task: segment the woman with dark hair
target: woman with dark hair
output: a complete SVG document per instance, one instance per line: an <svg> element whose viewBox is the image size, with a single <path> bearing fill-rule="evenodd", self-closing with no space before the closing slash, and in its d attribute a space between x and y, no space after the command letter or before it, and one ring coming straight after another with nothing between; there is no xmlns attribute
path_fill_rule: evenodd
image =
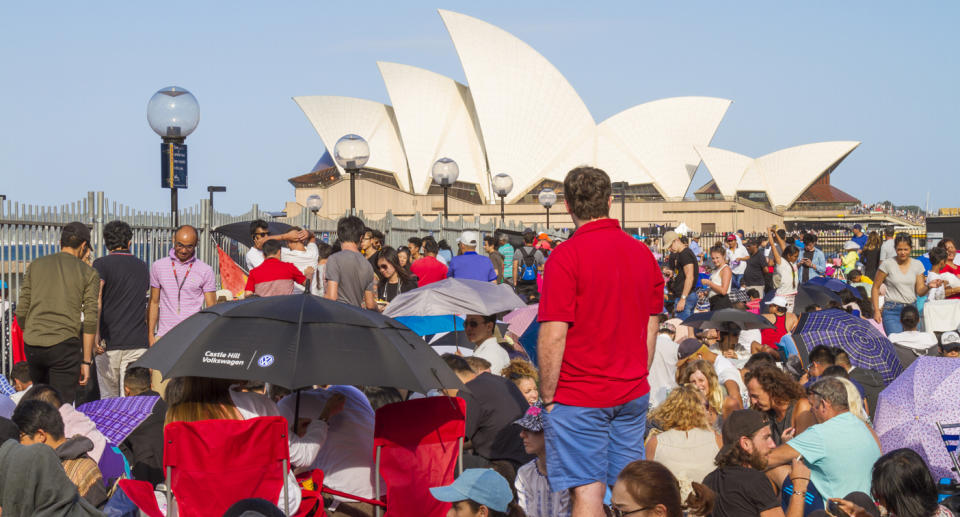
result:
<svg viewBox="0 0 960 517"><path fill-rule="evenodd" d="M408 247L401 247L397 249L398 259L399 264L406 270L409 272L411 263L411 253Z"/></svg>
<svg viewBox="0 0 960 517"><path fill-rule="evenodd" d="M860 259L863 264L863 273L873 281L880 264L880 250L882 243L879 234L875 231L871 231L868 236L867 242L861 251Z"/></svg>
<svg viewBox="0 0 960 517"><path fill-rule="evenodd" d="M956 273L956 268L950 269L951 264L947 250L940 247L933 247L928 254L931 264L931 268L927 275L926 281L929 287L933 281L942 280L940 287L931 289L927 300L960 299L960 283Z"/></svg>
<svg viewBox="0 0 960 517"><path fill-rule="evenodd" d="M417 288L417 282L407 270L400 264L397 250L388 246L379 250L378 268L383 280L377 287L378 308L382 311L390 301L400 294Z"/></svg>
<svg viewBox="0 0 960 517"><path fill-rule="evenodd" d="M714 269L709 278L701 281L702 285L707 289L711 310L717 310L730 307L730 302L728 296L731 290L732 280L733 274L726 260L726 250L719 246L715 246L710 249L709 254L713 262Z"/></svg>
<svg viewBox="0 0 960 517"><path fill-rule="evenodd" d="M900 315L900 323L903 331L888 335L888 339L893 343L894 349L905 369L919 356L928 355L937 355L938 340L936 335L930 332L923 332L916 330L920 322L920 314L916 307L909 305L903 308Z"/></svg>
<svg viewBox="0 0 960 517"><path fill-rule="evenodd" d="M896 256L882 262L874 280L871 296L874 308L874 319L882 324L887 335L902 332L903 328L900 322L900 314L905 306L915 306L917 297L926 295L931 288L941 287L943 280L935 280L929 287L924 279L925 269L921 262L911 257L912 243L911 237L905 233L899 233L895 238L894 243ZM885 303L880 307L881 285L886 287Z"/></svg>
<svg viewBox="0 0 960 517"><path fill-rule="evenodd" d="M708 487L693 481L689 487L681 487L677 479L667 467L655 461L645 460L636 460L626 466L620 473L612 490L611 497L614 516L638 515L641 511L645 515L664 517L683 517L686 511L691 515L702 516L709 515L713 509L715 495Z"/></svg>
<svg viewBox="0 0 960 517"><path fill-rule="evenodd" d="M957 248L953 239L949 238L944 238L939 241L936 247L944 249L947 253L947 259L943 269L944 272L951 273L960 277L960 267L956 263Z"/></svg>
<svg viewBox="0 0 960 517"><path fill-rule="evenodd" d="M923 459L913 450L904 448L889 452L876 461L872 470L871 491L876 504L886 510L885 514L899 517L952 517L952 513L946 508L938 503L938 493L935 481ZM866 509L847 500L839 499L832 499L844 512L852 517L870 517L874 515Z"/></svg>
<svg viewBox="0 0 960 517"><path fill-rule="evenodd" d="M749 395L751 408L765 413L770 417L773 441L778 445L787 441L794 435L799 434L817 422L803 387L789 374L772 365L760 364L748 372L745 376L746 387Z"/></svg>
<svg viewBox="0 0 960 517"><path fill-rule="evenodd" d="M776 296L784 298L787 302L786 310L792 314L799 283L799 273L796 263L799 256L799 249L792 244L788 245L780 238L776 231L776 225L770 228L770 239L779 241L782 253L778 249L777 245L771 246L771 250L775 269L774 282L776 290Z"/></svg>

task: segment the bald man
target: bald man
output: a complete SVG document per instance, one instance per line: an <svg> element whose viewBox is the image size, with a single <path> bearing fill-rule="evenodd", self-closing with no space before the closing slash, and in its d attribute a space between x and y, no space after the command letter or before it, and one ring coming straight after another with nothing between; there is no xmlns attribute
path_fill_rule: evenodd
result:
<svg viewBox="0 0 960 517"><path fill-rule="evenodd" d="M213 269L195 256L198 234L195 228L186 224L176 229L173 245L168 256L157 260L150 267L150 297L148 313L148 343L152 347L156 340L182 321L201 310L205 304L208 308L216 303L216 286Z"/></svg>

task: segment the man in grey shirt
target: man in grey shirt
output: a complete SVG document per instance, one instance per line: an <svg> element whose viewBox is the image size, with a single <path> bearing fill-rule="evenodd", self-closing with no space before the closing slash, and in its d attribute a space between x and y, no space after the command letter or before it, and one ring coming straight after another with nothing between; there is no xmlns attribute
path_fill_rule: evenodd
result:
<svg viewBox="0 0 960 517"><path fill-rule="evenodd" d="M338 220L337 231L342 250L330 256L327 260L324 273L326 279L325 298L360 307L375 310L377 306L375 297L376 289L376 278L373 268L369 262L359 251L359 243L364 234L365 228L363 221L354 215Z"/></svg>
<svg viewBox="0 0 960 517"><path fill-rule="evenodd" d="M881 246L880 253L880 263L890 258L896 258L896 253L894 241L895 229L892 227L887 227L884 231L884 237L885 239Z"/></svg>

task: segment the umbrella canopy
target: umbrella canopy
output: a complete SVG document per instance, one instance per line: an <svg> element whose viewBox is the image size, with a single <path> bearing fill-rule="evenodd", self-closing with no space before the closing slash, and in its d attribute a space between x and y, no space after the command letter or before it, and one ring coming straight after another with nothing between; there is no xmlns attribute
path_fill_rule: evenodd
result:
<svg viewBox="0 0 960 517"><path fill-rule="evenodd" d="M771 328L776 328L767 319L759 315L742 310L729 308L706 312L693 314L681 323L684 325L701 329L723 329L730 325L734 325L744 330Z"/></svg>
<svg viewBox="0 0 960 517"><path fill-rule="evenodd" d="M130 396L109 398L92 401L79 406L77 410L84 414L93 421L97 428L112 445L119 445L142 423L149 417L160 396Z"/></svg>
<svg viewBox="0 0 960 517"><path fill-rule="evenodd" d="M880 393L875 416L875 427L884 453L904 447L912 449L922 456L936 479L956 477L950 472L953 465L936 424L960 423L960 366L958 359L920 356L902 374Z"/></svg>
<svg viewBox="0 0 960 517"><path fill-rule="evenodd" d="M880 373L885 384L892 382L904 369L896 354L892 343L868 321L838 309L827 310L801 314L793 336L801 355L807 355L815 346L822 345L841 348L849 354L852 366L875 370Z"/></svg>
<svg viewBox="0 0 960 517"><path fill-rule="evenodd" d="M404 293L394 298L384 311L383 315L392 317L403 316L430 316L460 314L468 314L491 315L514 310L527 305L516 294L511 287L505 284L496 284L474 280L449 278Z"/></svg>
<svg viewBox="0 0 960 517"><path fill-rule="evenodd" d="M406 326L418 335L423 336L464 330L464 319L458 316L398 316L395 319Z"/></svg>
<svg viewBox="0 0 960 517"><path fill-rule="evenodd" d="M858 299L862 298L858 290L845 282L837 279L823 276L819 276L809 280L806 284L820 285L836 293L841 293L845 291L849 292Z"/></svg>
<svg viewBox="0 0 960 517"><path fill-rule="evenodd" d="M432 389L461 388L462 384L441 358L416 334L398 322L374 312L313 296L300 294L249 299L217 304L190 317L167 333L134 364L158 370L166 377L193 376L270 382L294 390L318 384L351 384L398 387L424 393Z"/></svg>
<svg viewBox="0 0 960 517"><path fill-rule="evenodd" d="M214 229L214 232L221 234L249 247L254 245L252 236L250 234L250 223L253 221L242 221L221 226ZM268 221L268 230L271 235L277 235L285 233L294 227L284 223Z"/></svg>
<svg viewBox="0 0 960 517"><path fill-rule="evenodd" d="M798 286L798 291L796 295L793 312L796 314L802 314L807 307L814 304L824 308L828 307L831 302L841 303L842 299L837 293L822 285L816 284L811 282L807 282Z"/></svg>
<svg viewBox="0 0 960 517"><path fill-rule="evenodd" d="M504 316L503 321L509 324L508 331L518 336L522 336L536 319L538 314L539 304L533 304L515 310Z"/></svg>

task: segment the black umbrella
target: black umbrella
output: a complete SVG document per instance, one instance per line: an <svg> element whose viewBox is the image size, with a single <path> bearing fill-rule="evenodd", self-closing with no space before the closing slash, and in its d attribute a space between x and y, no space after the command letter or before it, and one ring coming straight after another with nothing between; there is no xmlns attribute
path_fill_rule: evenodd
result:
<svg viewBox="0 0 960 517"><path fill-rule="evenodd" d="M744 330L770 328L775 328L773 324L761 316L742 310L729 308L712 311L693 314L681 323L684 325L701 329L723 329L728 327L734 325Z"/></svg>
<svg viewBox="0 0 960 517"><path fill-rule="evenodd" d="M398 322L375 312L305 294L256 298L218 304L189 317L166 334L137 361L136 365L158 370L166 377L192 376L268 382L296 390L318 384L351 384L398 387L424 393L432 389L463 388L462 384L442 359L417 335Z"/></svg>
<svg viewBox="0 0 960 517"><path fill-rule="evenodd" d="M214 232L221 234L249 247L254 245L252 236L250 234L250 223L253 221L244 221L224 225L214 229ZM270 221L268 224L268 230L271 235L279 235L285 233L294 227L284 223Z"/></svg>
<svg viewBox="0 0 960 517"><path fill-rule="evenodd" d="M836 302L840 303L842 300L839 294L825 286L811 283L804 283L799 286L795 299L794 308L793 313L800 314L804 313L806 308L811 305L817 305L824 309L829 307L830 302Z"/></svg>

